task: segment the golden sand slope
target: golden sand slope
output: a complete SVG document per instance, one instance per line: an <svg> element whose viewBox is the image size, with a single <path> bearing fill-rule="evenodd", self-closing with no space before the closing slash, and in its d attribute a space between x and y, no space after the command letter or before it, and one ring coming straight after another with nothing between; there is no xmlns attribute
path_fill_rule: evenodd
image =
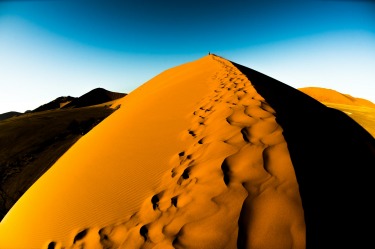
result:
<svg viewBox="0 0 375 249"><path fill-rule="evenodd" d="M321 102L325 102L338 104L351 105L360 106L364 106L372 108L375 108L375 104L365 99L353 97L351 95L347 94L343 94L334 90L330 89L323 88L317 87L307 87L303 88L300 88L299 90L319 101Z"/></svg>
<svg viewBox="0 0 375 249"><path fill-rule="evenodd" d="M298 186L286 143L282 134L282 128L275 122L275 112L255 90L247 78L228 61L212 55L170 70L156 77L123 99L123 108L107 119L74 146L26 193L9 213L0 225L0 248L27 248L48 247L89 248L238 248L305 248L305 226Z"/></svg>
<svg viewBox="0 0 375 249"><path fill-rule="evenodd" d="M341 111L349 116L364 128L375 138L375 104L367 100L353 97L347 94L342 94L336 91L329 89L314 87L307 87L299 89L299 90L321 102L327 106Z"/></svg>

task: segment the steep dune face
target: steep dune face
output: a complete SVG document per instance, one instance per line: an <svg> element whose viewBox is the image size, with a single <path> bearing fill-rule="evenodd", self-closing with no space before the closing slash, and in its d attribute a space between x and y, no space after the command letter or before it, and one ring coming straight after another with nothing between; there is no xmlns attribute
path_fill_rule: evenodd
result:
<svg viewBox="0 0 375 249"><path fill-rule="evenodd" d="M369 138L360 126L305 95L266 76L211 54L199 60L168 70L148 82L121 100L122 108L100 124L76 144L41 178L33 185L8 214L0 225L0 248L208 248L294 249L305 248L332 248L335 243L342 245L336 236L327 233L333 227L346 236L352 233L355 237L346 239L350 242L357 240L364 229L356 227L345 227L344 222L356 226L355 215L365 218L370 208L361 206L369 204L370 175L362 176L366 183L359 183L360 174L368 169L369 165L375 165L374 140ZM343 127L332 131L339 122ZM345 159L341 159L340 150L344 151ZM357 214L362 207L364 214ZM354 215L350 214L349 209L354 209ZM350 193L350 201L344 193ZM344 207L344 195L348 203ZM348 174L353 171L354 179ZM346 212L343 217L340 209Z"/></svg>
<svg viewBox="0 0 375 249"><path fill-rule="evenodd" d="M364 224L370 225L373 215L374 205L370 197L373 193L372 175L367 173L375 166L375 139L354 121L342 112L329 108L309 97L299 91L258 72L234 63L237 68L248 77L256 89L276 111L276 121L280 124L284 131L283 133L287 142L300 190L304 210L306 226L306 248L363 248L372 243L372 233Z"/></svg>

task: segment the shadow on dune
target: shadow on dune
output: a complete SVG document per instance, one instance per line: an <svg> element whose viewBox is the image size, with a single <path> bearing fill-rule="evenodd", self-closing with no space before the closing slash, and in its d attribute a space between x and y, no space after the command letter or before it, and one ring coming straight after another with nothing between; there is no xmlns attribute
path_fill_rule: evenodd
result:
<svg viewBox="0 0 375 249"><path fill-rule="evenodd" d="M276 120L282 127L284 136L287 142L300 190L304 211L306 226L306 240L307 248L364 248L369 245L373 244L372 231L372 220L374 209L373 200L373 177L370 172L375 165L375 140L370 134L354 121L342 112L327 107L297 90L261 73L232 62L242 73L246 75L257 91L276 112ZM239 241L244 239L240 230Z"/></svg>

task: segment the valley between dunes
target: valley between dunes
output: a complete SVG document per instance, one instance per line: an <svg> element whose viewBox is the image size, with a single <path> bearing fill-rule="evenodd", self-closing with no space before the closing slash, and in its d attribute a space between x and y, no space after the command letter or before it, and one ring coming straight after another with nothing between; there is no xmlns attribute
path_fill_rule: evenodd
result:
<svg viewBox="0 0 375 249"><path fill-rule="evenodd" d="M209 55L198 60L167 70L115 103L122 106L78 141L19 199L0 224L0 249L59 248L228 248L275 249L330 248L334 245L362 246L370 242L369 232L359 226L359 221L367 217L373 206L370 202L371 176L362 174L375 164L375 139L346 115L325 106L297 90L266 76L215 55ZM352 185L342 191L347 180ZM348 194L352 199L347 202Z"/></svg>

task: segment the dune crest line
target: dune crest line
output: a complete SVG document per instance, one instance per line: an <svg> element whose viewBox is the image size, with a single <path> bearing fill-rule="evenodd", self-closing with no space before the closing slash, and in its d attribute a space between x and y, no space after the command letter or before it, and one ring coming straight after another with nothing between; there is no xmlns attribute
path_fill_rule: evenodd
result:
<svg viewBox="0 0 375 249"><path fill-rule="evenodd" d="M189 129L181 132L181 139L193 141L192 145L177 153L170 161L171 169L163 177L155 194L146 199L139 210L124 221L99 229L94 228L82 229L75 237L71 246L63 247L60 243L52 242L46 248L205 248L305 248L305 226L298 186L286 143L282 134L282 129L275 120L275 112L256 91L247 78L227 60L211 55L212 59L221 65L222 69L212 76L210 84L217 85L210 94L199 102L195 111L190 114L191 125Z"/></svg>
<svg viewBox="0 0 375 249"><path fill-rule="evenodd" d="M368 230L365 225L371 223L375 207L371 198L373 191L373 174L368 174L375 165L375 138L346 114L338 110L328 107L298 90L266 75L241 65L232 62L232 64L249 78L255 88L277 112L277 121L284 129L284 137L287 143L299 186L304 212L306 227L306 248L363 248L372 243L372 231ZM350 182L351 187L343 189Z"/></svg>

